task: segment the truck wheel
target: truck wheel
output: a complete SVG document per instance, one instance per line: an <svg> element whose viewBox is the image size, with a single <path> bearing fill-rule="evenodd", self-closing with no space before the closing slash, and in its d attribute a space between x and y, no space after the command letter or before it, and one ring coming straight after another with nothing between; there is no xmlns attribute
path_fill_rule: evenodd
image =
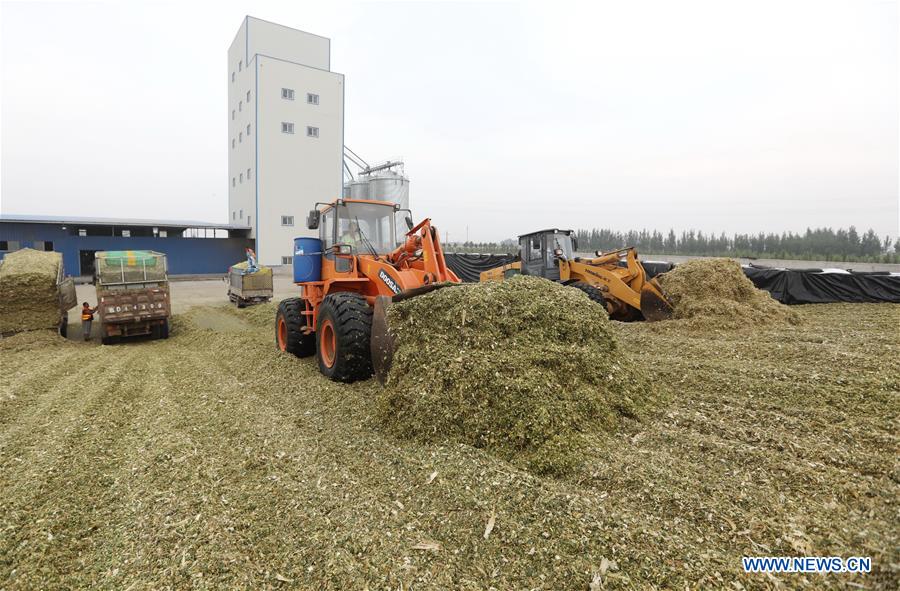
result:
<svg viewBox="0 0 900 591"><path fill-rule="evenodd" d="M67 336L68 320L68 313L64 313L61 319L59 326L59 335L64 338L68 337Z"/></svg>
<svg viewBox="0 0 900 591"><path fill-rule="evenodd" d="M319 310L316 330L317 354L318 365L322 374L334 381L349 382L369 378L373 373L370 346L372 319L372 309L362 295L351 292L343 292L326 296Z"/></svg>
<svg viewBox="0 0 900 591"><path fill-rule="evenodd" d="M169 323L168 319L165 319L162 324L157 326L157 335L156 335L158 339L168 339L169 335Z"/></svg>
<svg viewBox="0 0 900 591"><path fill-rule="evenodd" d="M289 298L280 302L276 316L275 342L279 350L293 354L301 358L313 356L316 351L315 334L305 334L302 330L306 323L302 312L305 308L304 300L298 298Z"/></svg>
<svg viewBox="0 0 900 591"><path fill-rule="evenodd" d="M601 291L596 287L586 282L579 281L569 284L569 286L580 290L587 294L590 300L591 300L607 309L606 300Z"/></svg>

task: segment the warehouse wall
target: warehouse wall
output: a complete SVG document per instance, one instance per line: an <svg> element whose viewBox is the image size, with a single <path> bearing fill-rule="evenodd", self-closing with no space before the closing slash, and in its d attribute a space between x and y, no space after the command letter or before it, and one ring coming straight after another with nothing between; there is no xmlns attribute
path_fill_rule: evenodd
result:
<svg viewBox="0 0 900 591"><path fill-rule="evenodd" d="M253 241L245 238L195 238L165 237L73 236L59 226L51 224L6 223L0 223L0 241L17 241L20 248L33 248L35 241L53 241L53 251L62 253L66 273L75 276L82 274L79 259L80 250L152 250L166 254L169 274L206 274L225 273L230 265L245 260L244 248L253 246ZM7 253L0 251L0 258Z"/></svg>

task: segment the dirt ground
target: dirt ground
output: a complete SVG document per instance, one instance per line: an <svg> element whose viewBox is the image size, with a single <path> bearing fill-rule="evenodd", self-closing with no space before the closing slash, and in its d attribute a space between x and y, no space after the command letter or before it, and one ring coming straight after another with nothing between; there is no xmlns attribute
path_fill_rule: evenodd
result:
<svg viewBox="0 0 900 591"><path fill-rule="evenodd" d="M592 462L570 479L539 478L466 445L417 444L389 437L373 417L374 380L345 386L322 379L313 359L300 360L273 350L273 306L242 309L198 304L174 318L171 339L104 346L66 341L51 336L0 340L0 588L213 589L572 589L843 588L896 589L900 582L898 428L900 381L900 305L831 305L799 307L805 324L763 332L691 331L670 323L617 325L626 350L658 381L666 402L633 429L596 438ZM746 575L740 567L744 555L872 556L874 573L866 575ZM212 285L175 287L218 301Z"/></svg>

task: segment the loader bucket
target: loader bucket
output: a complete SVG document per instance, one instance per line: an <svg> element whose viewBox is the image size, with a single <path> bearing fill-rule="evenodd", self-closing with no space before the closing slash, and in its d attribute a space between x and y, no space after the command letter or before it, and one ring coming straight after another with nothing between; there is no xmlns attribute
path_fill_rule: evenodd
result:
<svg viewBox="0 0 900 591"><path fill-rule="evenodd" d="M661 290L654 282L647 282L642 287L640 300L641 312L645 319L651 322L669 319L673 316L673 309L670 303L666 299Z"/></svg>
<svg viewBox="0 0 900 591"><path fill-rule="evenodd" d="M384 385L392 363L394 344L393 337L388 329L387 316L387 309L391 302L391 297L380 295L375 298L371 332L371 358L375 376L379 383Z"/></svg>
<svg viewBox="0 0 900 591"><path fill-rule="evenodd" d="M406 290L392 297L380 295L376 297L374 304L370 344L371 356L375 377L381 385L385 384L392 364L394 349L394 338L389 329L387 311L391 304L425 294L441 288L460 285L457 283L445 282L425 285Z"/></svg>

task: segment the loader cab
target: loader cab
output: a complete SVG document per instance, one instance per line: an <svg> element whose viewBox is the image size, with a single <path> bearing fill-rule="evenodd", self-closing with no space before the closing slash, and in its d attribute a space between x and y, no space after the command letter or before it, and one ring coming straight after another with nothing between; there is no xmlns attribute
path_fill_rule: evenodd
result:
<svg viewBox="0 0 900 591"><path fill-rule="evenodd" d="M537 276L556 281L560 280L560 271L557 259L561 257L571 260L574 256L574 252L576 244L574 234L571 230L548 229L519 236L520 254L523 274Z"/></svg>
<svg viewBox="0 0 900 591"><path fill-rule="evenodd" d="M406 228L411 220L410 209L401 209L399 205L391 202L368 200L340 200L327 204L324 208L311 211L308 220L308 228L319 230L319 237L322 242L325 258L334 262L336 272L346 272L350 270L350 259L336 256L337 251L342 255L363 256L388 255L405 239Z"/></svg>

